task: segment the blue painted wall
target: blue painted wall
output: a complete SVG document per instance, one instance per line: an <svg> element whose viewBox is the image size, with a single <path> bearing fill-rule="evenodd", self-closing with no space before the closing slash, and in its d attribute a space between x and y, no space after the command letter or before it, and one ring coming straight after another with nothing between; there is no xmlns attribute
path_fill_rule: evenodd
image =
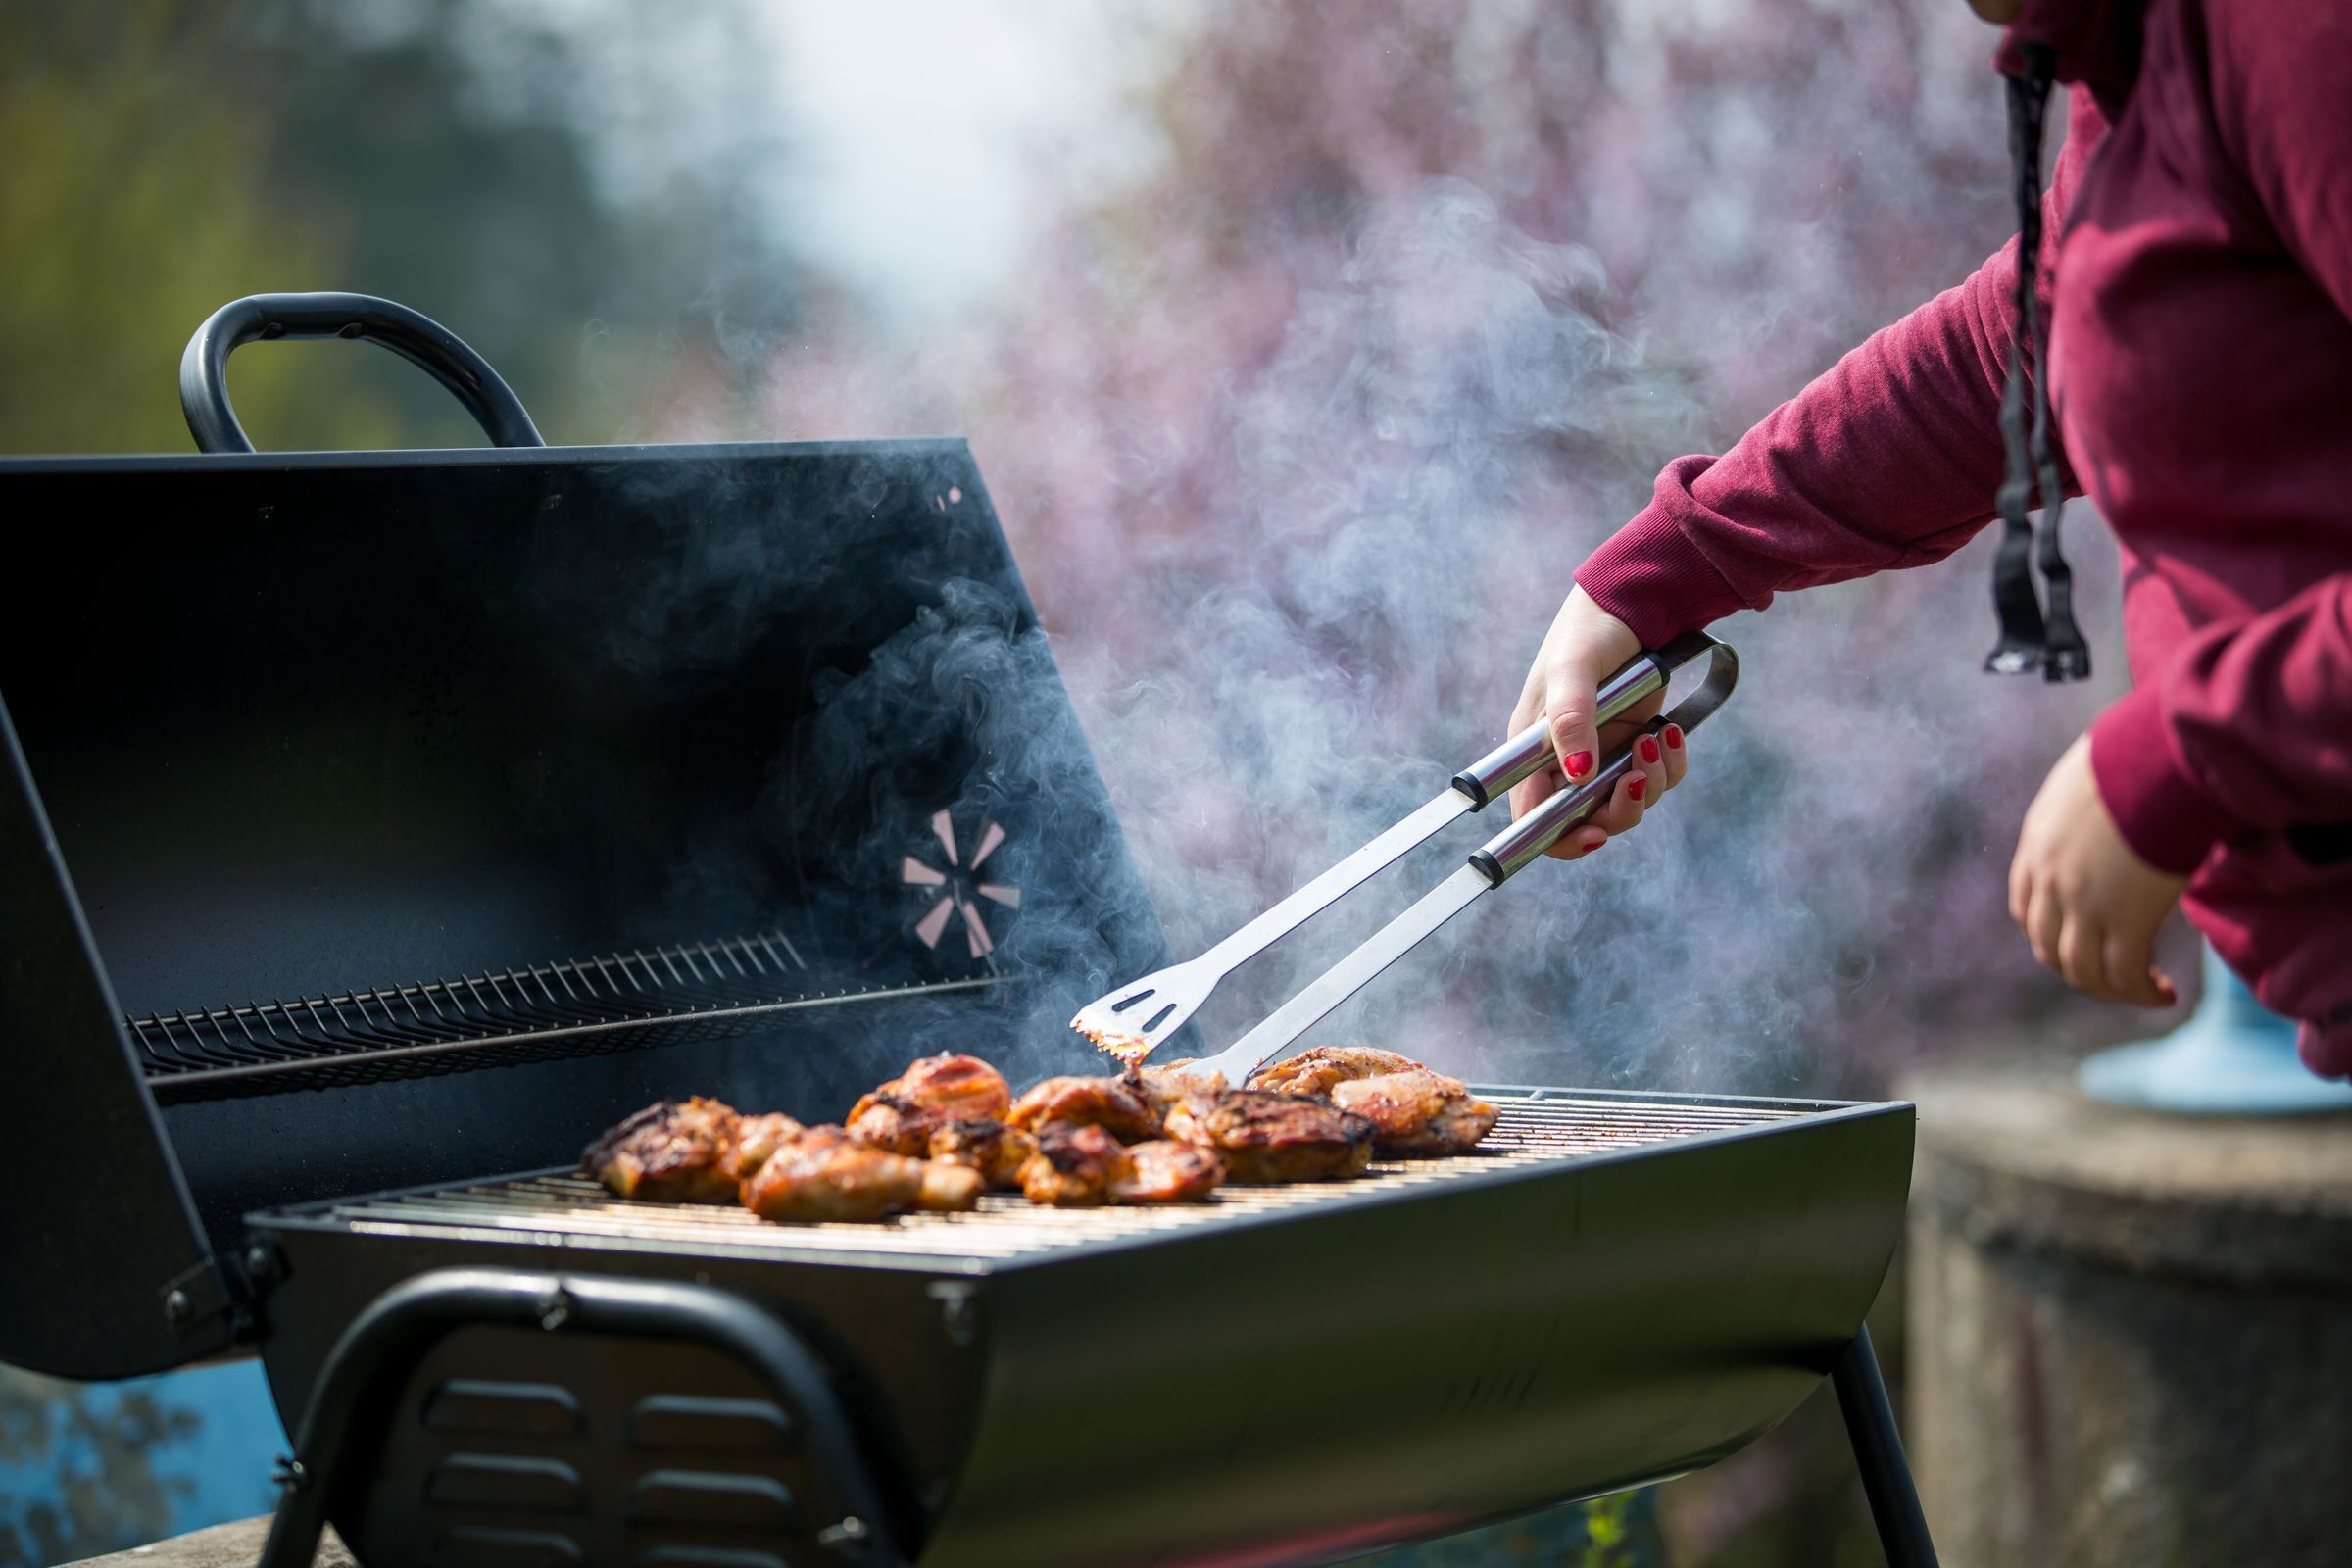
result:
<svg viewBox="0 0 2352 1568"><path fill-rule="evenodd" d="M249 1360L109 1384L73 1384L0 1367L0 1568L40 1568L270 1510L276 1497L270 1482L271 1460L288 1447L258 1362Z"/></svg>

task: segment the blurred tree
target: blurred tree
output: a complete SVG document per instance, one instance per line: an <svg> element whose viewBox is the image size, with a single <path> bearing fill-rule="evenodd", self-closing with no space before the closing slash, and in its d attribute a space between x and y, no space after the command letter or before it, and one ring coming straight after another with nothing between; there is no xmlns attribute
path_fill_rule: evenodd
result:
<svg viewBox="0 0 2352 1568"><path fill-rule="evenodd" d="M0 404L0 450L187 450L173 380L180 346L209 311L245 292L340 288L382 294L423 311L473 343L514 386L551 441L634 435L644 402L684 374L729 386L796 318L799 270L777 239L767 191L785 158L762 88L775 57L757 6L730 0L682 19L649 0L551 8L489 0L419 0L359 9L322 0L148 1L130 7L0 7L0 123L20 161L0 188L0 350L11 371ZM248 348L231 362L239 416L265 448L478 444L481 437L452 400L396 358L334 343Z"/></svg>
<svg viewBox="0 0 2352 1568"><path fill-rule="evenodd" d="M176 394L177 356L188 335L213 308L272 278L332 277L340 264L341 234L272 201L268 170L270 124L253 102L207 79L202 63L231 49L225 24L160 0L125 7L12 5L0 7L0 144L11 153L0 200L0 451L188 450ZM277 427L300 401L284 363L248 367L238 362L240 407L257 424ZM382 404L354 399L339 410L340 429L355 439L382 438L392 427Z"/></svg>

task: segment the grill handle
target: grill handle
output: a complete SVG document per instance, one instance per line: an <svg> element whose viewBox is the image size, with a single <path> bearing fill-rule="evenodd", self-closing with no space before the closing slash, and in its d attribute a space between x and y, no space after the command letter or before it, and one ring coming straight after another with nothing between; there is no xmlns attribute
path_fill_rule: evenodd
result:
<svg viewBox="0 0 2352 1568"><path fill-rule="evenodd" d="M259 1560L260 1568L309 1568L338 1488L353 1485L371 1473L386 1425L384 1402L427 1350L447 1333L471 1324L501 1324L563 1332L700 1343L730 1356L763 1379L805 1435L808 1455L845 1517L825 1533L826 1544L858 1568L904 1568L880 1483L819 1361L797 1333L743 1298L708 1285L488 1268L447 1268L416 1276L383 1293L339 1337L312 1387L295 1439L295 1455L280 1464L282 1496Z"/></svg>
<svg viewBox="0 0 2352 1568"><path fill-rule="evenodd" d="M1631 764L1631 744L1611 757L1589 782L1555 793L1471 855L1470 859L1495 888L1540 856L1566 831L1592 813L1605 800ZM1663 678L1703 656L1710 662L1703 682L1671 710L1650 720L1642 732L1653 734L1674 723L1690 732L1719 710L1735 689L1739 675L1738 654L1728 645L1702 633L1690 633L1676 639L1654 655L1648 655Z"/></svg>
<svg viewBox="0 0 2352 1568"><path fill-rule="evenodd" d="M461 401L497 447L541 447L546 444L515 394L480 355L453 333L425 316L389 300L354 292L258 294L224 304L196 330L183 354L178 376L183 413L198 449L206 454L250 453L256 450L234 416L225 381L227 356L244 343L288 338L340 338L372 340L421 368Z"/></svg>

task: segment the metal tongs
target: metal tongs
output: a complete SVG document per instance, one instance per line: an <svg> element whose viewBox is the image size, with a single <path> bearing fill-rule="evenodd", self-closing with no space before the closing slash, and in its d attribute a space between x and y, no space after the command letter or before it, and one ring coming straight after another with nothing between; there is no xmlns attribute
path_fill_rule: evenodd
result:
<svg viewBox="0 0 2352 1568"><path fill-rule="evenodd" d="M1553 754L1546 725L1539 720L1452 779L1446 790L1199 956L1114 990L1079 1010L1071 1026L1102 1048L1131 1061L1142 1061L1188 1020L1223 978L1461 815L1479 810L1539 769ZM1470 861L1221 1054L1191 1065L1196 1072L1221 1071L1236 1085L1292 1046L1305 1030L1480 896L1499 886L1600 806L1631 763L1632 745L1613 754L1589 781L1554 794L1468 857ZM1719 709L1737 684L1739 663L1733 648L1702 633L1690 633L1632 660L1597 690L1595 723L1604 724L1667 686L1675 673L1703 656L1710 662L1702 685L1643 730L1653 734L1672 723L1692 731Z"/></svg>

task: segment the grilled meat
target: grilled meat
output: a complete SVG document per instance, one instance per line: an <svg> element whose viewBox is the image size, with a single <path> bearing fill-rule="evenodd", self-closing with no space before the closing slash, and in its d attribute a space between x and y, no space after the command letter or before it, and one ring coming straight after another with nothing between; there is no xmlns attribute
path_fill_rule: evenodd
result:
<svg viewBox="0 0 2352 1568"><path fill-rule="evenodd" d="M1155 1140L1132 1145L1125 1152L1132 1164L1132 1174L1112 1179L1110 1200L1123 1205L1206 1200L1224 1177L1223 1159L1212 1150L1169 1140Z"/></svg>
<svg viewBox="0 0 2352 1568"><path fill-rule="evenodd" d="M1250 1080L1251 1087L1296 1095L1319 1095L1375 1122L1377 1150L1388 1154L1441 1155L1464 1152L1476 1146L1497 1119L1499 1110L1471 1095L1463 1081L1438 1073L1395 1053L1360 1047L1321 1046L1260 1070Z"/></svg>
<svg viewBox="0 0 2352 1568"><path fill-rule="evenodd" d="M927 1150L932 1159L966 1166L980 1173L989 1189L1017 1190L1020 1186L1022 1167L1037 1149L1037 1140L1030 1134L992 1117L974 1117L949 1122L933 1130Z"/></svg>
<svg viewBox="0 0 2352 1568"><path fill-rule="evenodd" d="M1161 1137L1160 1120L1141 1089L1123 1077L1056 1077L1044 1080L1021 1096L1004 1119L1015 1128L1038 1133L1051 1124L1100 1126L1123 1144Z"/></svg>
<svg viewBox="0 0 2352 1568"><path fill-rule="evenodd" d="M1206 1073L1196 1072L1194 1060L1187 1059L1162 1066L1131 1066L1120 1080L1138 1093L1163 1118L1176 1102L1188 1094L1210 1093L1226 1089L1229 1085L1221 1072L1212 1070Z"/></svg>
<svg viewBox="0 0 2352 1568"><path fill-rule="evenodd" d="M767 1113L755 1116L740 1116L737 1124L735 1155L732 1168L738 1178L748 1177L757 1171L780 1145L800 1135L805 1129L802 1123L782 1113Z"/></svg>
<svg viewBox="0 0 2352 1568"><path fill-rule="evenodd" d="M909 1209L961 1210L975 1206L983 1185L980 1175L967 1167L906 1157L870 1146L838 1126L809 1127L776 1146L755 1173L741 1183L740 1200L760 1218L777 1221L846 1221L878 1219Z"/></svg>
<svg viewBox="0 0 2352 1568"><path fill-rule="evenodd" d="M1136 1179L1136 1164L1126 1149L1101 1125L1054 1122L1044 1125L1038 1133L1036 1152L1026 1160L1021 1173L1021 1189L1032 1203L1054 1206L1097 1206L1108 1201L1116 1185Z"/></svg>
<svg viewBox="0 0 2352 1568"><path fill-rule="evenodd" d="M684 1102L661 1102L634 1113L591 1143L582 1155L582 1169L621 1198L655 1201L722 1202L735 1199L739 1113L720 1102L697 1096Z"/></svg>
<svg viewBox="0 0 2352 1568"><path fill-rule="evenodd" d="M1340 1082L1331 1089L1330 1098L1337 1106L1369 1119L1374 1124L1376 1148L1383 1153L1405 1155L1441 1155L1464 1152L1475 1147L1496 1123L1498 1108L1473 1096L1462 1081L1422 1068Z"/></svg>
<svg viewBox="0 0 2352 1568"><path fill-rule="evenodd" d="M1283 1060L1262 1067L1249 1078L1248 1088L1297 1095L1327 1095L1339 1083L1391 1073L1420 1070L1423 1064L1394 1053L1363 1047L1318 1046Z"/></svg>
<svg viewBox="0 0 2352 1568"><path fill-rule="evenodd" d="M993 1065L968 1054L945 1054L916 1060L904 1073L859 1099L846 1122L851 1133L876 1146L906 1156L921 1156L927 1152L932 1132L951 1121L979 1117L1004 1118L1012 1102L1008 1084Z"/></svg>
<svg viewBox="0 0 2352 1568"><path fill-rule="evenodd" d="M1370 1120L1314 1098L1250 1090L1228 1090L1185 1098L1171 1109L1165 1121L1168 1138L1215 1150L1224 1160L1228 1180L1245 1184L1269 1184L1331 1179L1354 1175L1365 1169L1372 1153L1374 1127Z"/></svg>
<svg viewBox="0 0 2352 1568"><path fill-rule="evenodd" d="M845 1125L852 1135L879 1149L905 1156L921 1157L927 1153L934 1131L948 1121L947 1114L894 1094L877 1091L861 1098Z"/></svg>

